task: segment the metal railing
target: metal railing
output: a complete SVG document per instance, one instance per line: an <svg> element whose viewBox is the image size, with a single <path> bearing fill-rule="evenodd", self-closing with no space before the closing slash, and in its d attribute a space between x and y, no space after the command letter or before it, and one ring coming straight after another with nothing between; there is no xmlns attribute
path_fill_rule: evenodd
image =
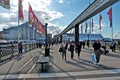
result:
<svg viewBox="0 0 120 80"><path fill-rule="evenodd" d="M8 60L16 56L17 54L18 56L18 44L9 43L7 44L0 44L0 62L2 62L6 60ZM23 53L25 53L32 50L36 48L36 43L23 43Z"/></svg>

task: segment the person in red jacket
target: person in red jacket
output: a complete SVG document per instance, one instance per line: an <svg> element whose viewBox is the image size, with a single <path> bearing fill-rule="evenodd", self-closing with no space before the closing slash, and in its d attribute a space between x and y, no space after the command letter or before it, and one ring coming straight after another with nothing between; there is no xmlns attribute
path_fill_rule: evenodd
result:
<svg viewBox="0 0 120 80"><path fill-rule="evenodd" d="M18 48L19 52L17 53L22 54L22 52L23 46L21 41L18 45Z"/></svg>

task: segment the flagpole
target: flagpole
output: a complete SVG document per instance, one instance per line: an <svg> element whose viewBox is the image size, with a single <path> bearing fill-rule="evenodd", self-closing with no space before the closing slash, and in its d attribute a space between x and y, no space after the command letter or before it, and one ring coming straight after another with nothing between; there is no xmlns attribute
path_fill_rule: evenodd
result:
<svg viewBox="0 0 120 80"><path fill-rule="evenodd" d="M100 33L101 35L101 12L99 15L99 23Z"/></svg>
<svg viewBox="0 0 120 80"><path fill-rule="evenodd" d="M91 33L91 17L90 19L90 35ZM89 7L90 5L90 0L89 1Z"/></svg>
<svg viewBox="0 0 120 80"><path fill-rule="evenodd" d="M113 25L112 16L113 12L110 13L112 13L111 16L111 24L110 22L112 29L112 41L113 39ZM111 7L112 9L112 6Z"/></svg>
<svg viewBox="0 0 120 80"><path fill-rule="evenodd" d="M18 1L18 44L19 42L19 35L20 37L19 32L19 0Z"/></svg>
<svg viewBox="0 0 120 80"><path fill-rule="evenodd" d="M113 26L111 26L112 28L111 33L112 31L112 41L113 39Z"/></svg>
<svg viewBox="0 0 120 80"><path fill-rule="evenodd" d="M29 26L29 23L28 23L28 43L30 39L30 26ZM30 3L28 3L28 10L29 10ZM28 11L28 17L30 15ZM28 21L28 22L30 22Z"/></svg>

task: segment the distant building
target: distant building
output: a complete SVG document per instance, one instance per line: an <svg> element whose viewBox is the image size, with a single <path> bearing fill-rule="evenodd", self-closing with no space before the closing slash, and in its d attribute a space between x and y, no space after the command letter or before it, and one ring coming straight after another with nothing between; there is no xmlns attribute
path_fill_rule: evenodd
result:
<svg viewBox="0 0 120 80"><path fill-rule="evenodd" d="M2 36L3 32L1 30L0 32L0 41L3 37Z"/></svg>
<svg viewBox="0 0 120 80"><path fill-rule="evenodd" d="M100 40L104 39L102 35L100 34L79 34L79 41L94 40L98 40L96 39ZM68 33L64 35L63 36L63 40L70 41L75 41L74 34L70 34Z"/></svg>
<svg viewBox="0 0 120 80"><path fill-rule="evenodd" d="M19 38L19 40L29 41L28 40L37 40L37 38L41 37L41 36L45 36L43 34L37 32L36 30L33 29L34 28L29 26L28 22L25 23L18 26L11 27L7 29L3 29L3 37L4 37L4 39L8 40L8 41L17 41L18 39ZM19 34L19 35L18 34ZM19 37L18 37L19 36Z"/></svg>

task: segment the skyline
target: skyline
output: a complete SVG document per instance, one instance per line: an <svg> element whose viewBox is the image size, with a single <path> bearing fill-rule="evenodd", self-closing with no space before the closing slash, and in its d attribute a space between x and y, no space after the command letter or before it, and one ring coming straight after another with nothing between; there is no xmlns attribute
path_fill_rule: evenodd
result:
<svg viewBox="0 0 120 80"><path fill-rule="evenodd" d="M43 24L45 24L45 22L48 22L48 32L50 33L57 34L63 30L66 27L79 15L89 6L89 0L70 0L72 1L66 0L49 0L45 1L41 0L31 0L33 1L27 0L23 0L23 7L24 21L20 21L20 24L24 23L28 21L28 4L30 4L31 5L34 12L38 18L41 22ZM0 24L0 30L1 32L3 28L7 28L13 26L17 26L18 10L18 0L10 0L10 5L11 9L9 10L6 9L0 6L0 17L1 15ZM119 12L120 5L120 1L118 1L118 2L113 5L112 4L113 16L113 31L114 33L113 38L115 38L120 39L120 10ZM104 37L108 37L111 38L111 28L109 26L109 21L107 13L110 8L110 7L100 12L102 16L101 25L102 28L101 33ZM94 25L93 33L99 34L100 33L99 26L99 14L98 14L93 17ZM83 27L83 32L85 32L85 22L82 24L84 28ZM88 25L88 32L90 28L89 25L90 21L88 20L87 19ZM90 4L91 3L95 0L90 0ZM45 18L48 18L48 20L45 20Z"/></svg>

